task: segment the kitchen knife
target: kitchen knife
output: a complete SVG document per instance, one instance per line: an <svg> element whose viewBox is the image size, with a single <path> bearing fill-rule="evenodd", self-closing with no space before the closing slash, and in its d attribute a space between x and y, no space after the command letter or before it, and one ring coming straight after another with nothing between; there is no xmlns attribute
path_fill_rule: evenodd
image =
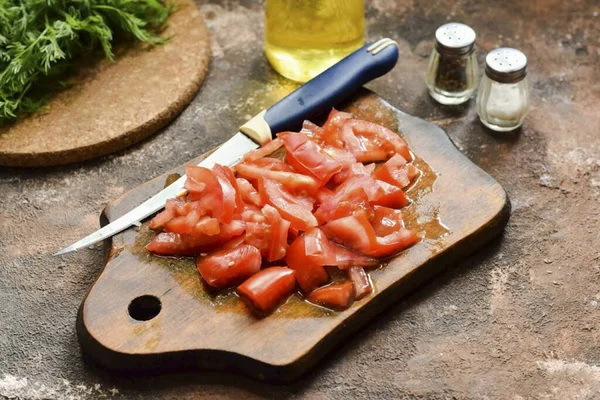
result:
<svg viewBox="0 0 600 400"><path fill-rule="evenodd" d="M239 162L246 153L268 142L279 132L290 130L297 130L305 119L309 119L329 111L332 107L341 102L366 83L390 71L396 64L398 57L397 44L388 37L365 45L308 82L269 108L264 110L240 127L238 132L198 165L211 169L215 163L231 166ZM55 255L67 254L110 237L141 221L164 207L166 200L185 193L184 185L185 175L134 209L90 235L59 251Z"/></svg>

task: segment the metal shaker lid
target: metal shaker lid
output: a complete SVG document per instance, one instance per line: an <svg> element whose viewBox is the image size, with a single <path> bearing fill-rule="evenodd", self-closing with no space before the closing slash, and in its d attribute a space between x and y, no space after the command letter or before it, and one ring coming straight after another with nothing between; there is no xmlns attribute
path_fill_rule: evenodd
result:
<svg viewBox="0 0 600 400"><path fill-rule="evenodd" d="M502 83L515 83L520 81L526 76L527 62L527 57L520 51L516 49L503 47L505 48L498 48L488 53L486 57L486 67L485 71L487 76L493 80Z"/></svg>
<svg viewBox="0 0 600 400"><path fill-rule="evenodd" d="M473 50L476 37L475 31L470 27L461 23L448 23L439 27L436 31L436 48L440 54L455 55L462 55L470 53Z"/></svg>

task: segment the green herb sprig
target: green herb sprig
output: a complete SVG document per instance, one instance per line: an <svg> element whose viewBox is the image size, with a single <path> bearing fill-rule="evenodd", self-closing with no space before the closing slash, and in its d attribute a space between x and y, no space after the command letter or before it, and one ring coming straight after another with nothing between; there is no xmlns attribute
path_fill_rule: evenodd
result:
<svg viewBox="0 0 600 400"><path fill-rule="evenodd" d="M0 0L0 125L14 120L22 115L38 111L53 93L65 87L75 60L100 49L108 60L114 60L113 45L120 40L133 39L153 45L163 43L166 39L158 35L172 11L172 5L159 0Z"/></svg>

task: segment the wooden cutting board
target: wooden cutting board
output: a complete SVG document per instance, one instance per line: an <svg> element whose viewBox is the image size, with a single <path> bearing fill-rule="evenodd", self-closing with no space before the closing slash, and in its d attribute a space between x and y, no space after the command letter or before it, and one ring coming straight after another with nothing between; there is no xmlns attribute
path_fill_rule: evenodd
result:
<svg viewBox="0 0 600 400"><path fill-rule="evenodd" d="M414 202L403 210L407 226L423 236L422 241L371 273L376 293L358 302L344 312L327 311L308 304L295 295L274 314L263 319L253 317L233 294L211 294L203 286L193 260L154 257L143 248L152 236L146 222L140 227L127 230L107 244L107 264L80 307L77 324L79 340L84 351L106 367L118 370L150 370L210 368L244 374L263 380L282 382L293 380L317 362L330 349L392 303L447 266L477 249L503 230L510 213L510 203L504 190L496 181L461 154L439 127L395 109L373 93L363 91L342 108L360 118L373 121L402 133L416 156L416 164L424 173L407 193ZM104 210L101 223L113 220L158 191L173 177L168 173L127 193ZM199 163L206 155L192 161ZM171 172L183 172L181 167Z"/></svg>
<svg viewBox="0 0 600 400"><path fill-rule="evenodd" d="M165 44L149 49L141 45L116 49L116 62L112 63L105 60L87 60L85 64L80 65L73 86L55 96L48 104L48 111L21 119L11 126L0 129L0 166L34 167L73 163L108 154L132 145L154 133L178 115L196 95L206 74L210 57L210 43L209 34L202 17L193 0L174 0L175 10L169 19L167 29L161 34L172 39Z"/></svg>

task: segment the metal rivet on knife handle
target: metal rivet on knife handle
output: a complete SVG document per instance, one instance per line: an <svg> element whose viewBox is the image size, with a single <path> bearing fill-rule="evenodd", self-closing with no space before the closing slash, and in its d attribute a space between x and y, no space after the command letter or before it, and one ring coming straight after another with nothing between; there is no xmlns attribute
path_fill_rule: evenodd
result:
<svg viewBox="0 0 600 400"><path fill-rule="evenodd" d="M266 110L262 111L239 128L240 131L258 143L262 145L269 142L272 138L272 134L271 129L267 122L265 121L264 117Z"/></svg>

